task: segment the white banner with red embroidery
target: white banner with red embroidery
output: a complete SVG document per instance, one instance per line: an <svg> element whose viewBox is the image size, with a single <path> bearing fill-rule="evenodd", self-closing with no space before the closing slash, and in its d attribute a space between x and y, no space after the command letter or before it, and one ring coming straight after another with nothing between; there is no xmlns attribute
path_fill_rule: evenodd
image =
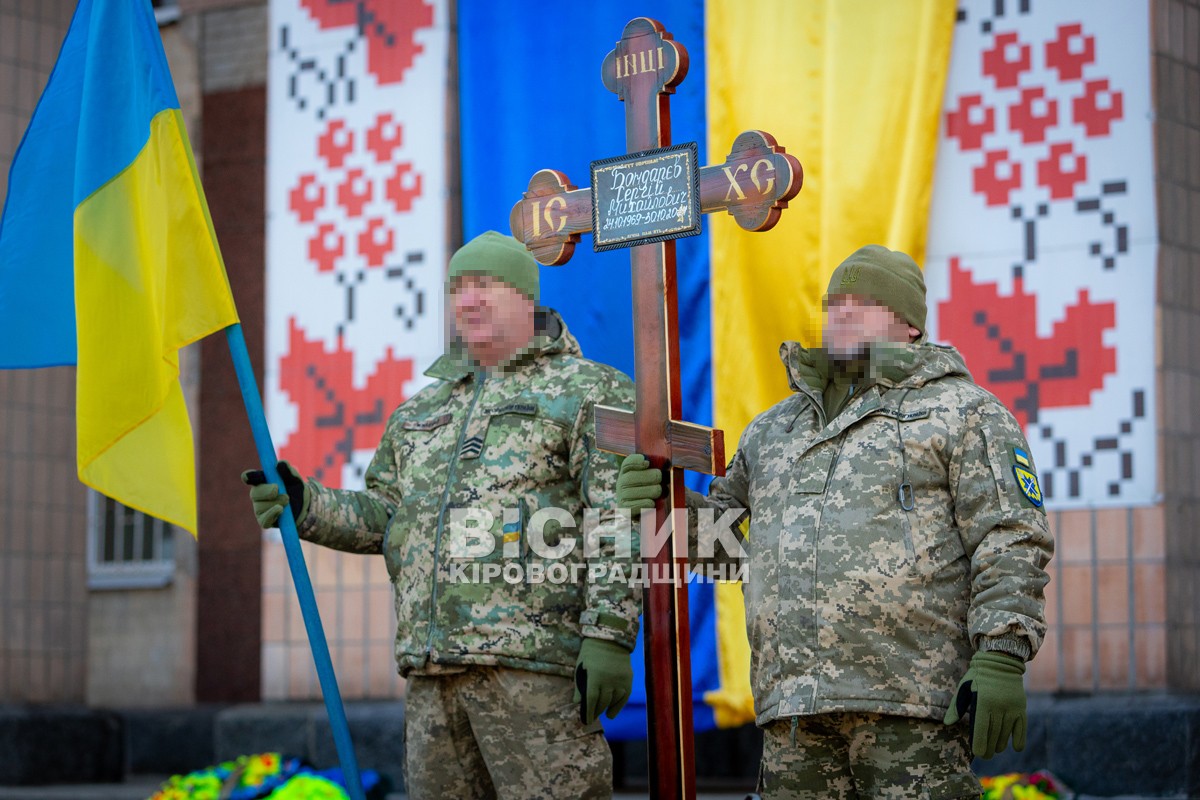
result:
<svg viewBox="0 0 1200 800"><path fill-rule="evenodd" d="M446 242L445 96L448 77L448 10L444 0L271 0L269 56L265 396L269 423L281 458L329 486L357 488L391 411L426 382L421 373L444 350L443 289Z"/></svg>
<svg viewBox="0 0 1200 800"><path fill-rule="evenodd" d="M1145 0L960 2L942 120L926 265L932 337L960 348L976 381L996 394L1025 426L1040 487L1048 509L1152 504L1156 493L1154 313L1157 244L1150 81L1150 10Z"/></svg>

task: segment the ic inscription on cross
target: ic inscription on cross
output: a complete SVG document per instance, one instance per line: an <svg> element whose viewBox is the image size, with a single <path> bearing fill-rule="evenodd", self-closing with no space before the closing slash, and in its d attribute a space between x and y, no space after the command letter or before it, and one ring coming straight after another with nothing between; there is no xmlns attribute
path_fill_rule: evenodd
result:
<svg viewBox="0 0 1200 800"><path fill-rule="evenodd" d="M674 240L631 246L636 372L636 412L598 407L595 415L598 447L619 454L642 453L669 475L667 490L655 510L655 531L670 530L667 545L645 559L652 579L645 593L644 620L652 798L660 800L695 796L687 584L682 578L686 557L686 530L675 531L672 510L685 508L683 469L718 475L724 474L724 444L722 431L681 421ZM656 20L638 18L628 22L615 49L606 56L602 70L603 83L625 103L627 151L634 153L670 146L669 97L688 72L688 53ZM700 208L703 213L727 210L746 231L764 231L773 227L803 181L800 163L764 131L740 133L724 163L699 169ZM562 172L546 169L536 173L509 217L513 233L543 265L560 265L569 260L582 233L593 231L592 192L572 186Z"/></svg>

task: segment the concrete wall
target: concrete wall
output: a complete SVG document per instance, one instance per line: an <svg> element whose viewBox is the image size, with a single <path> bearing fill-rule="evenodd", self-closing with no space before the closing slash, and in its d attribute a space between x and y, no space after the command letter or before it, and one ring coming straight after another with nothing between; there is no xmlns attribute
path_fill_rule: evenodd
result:
<svg viewBox="0 0 1200 800"><path fill-rule="evenodd" d="M83 700L86 665L86 492L75 476L74 367L31 371L0 371L0 702L75 702ZM5 199L9 166L55 60L75 5L74 0L0 2L0 205Z"/></svg>
<svg viewBox="0 0 1200 800"><path fill-rule="evenodd" d="M1156 129L1159 235L1159 304L1161 369L1163 482L1166 542L1167 681L1172 690L1200 691L1200 452L1200 322L1200 0L1154 0L1154 74L1157 114Z"/></svg>
<svg viewBox="0 0 1200 800"><path fill-rule="evenodd" d="M189 557L179 560L172 584L160 589L111 590L91 592L88 599L88 651L86 682L86 705L101 708L155 708L188 706L194 702L195 621L195 548L188 533L180 532L188 541Z"/></svg>
<svg viewBox="0 0 1200 800"><path fill-rule="evenodd" d="M201 343L202 357L199 464L200 538L197 629L196 700L216 703L257 701L261 694L263 534L254 521L239 473L259 464L224 336L212 336ZM203 87L205 162L202 173L214 224L239 312L250 357L260 387L262 383L265 231L266 116L266 3L260 2L228 7L216 3L196 4L201 36L200 80Z"/></svg>
<svg viewBox="0 0 1200 800"><path fill-rule="evenodd" d="M1163 507L1158 505L1148 507L1050 512L1049 519L1057 548L1048 569L1051 579L1046 591L1047 636L1037 657L1031 662L1026 678L1027 690L1043 692L1072 691L1160 690L1166 687L1166 604L1164 584L1166 565Z"/></svg>

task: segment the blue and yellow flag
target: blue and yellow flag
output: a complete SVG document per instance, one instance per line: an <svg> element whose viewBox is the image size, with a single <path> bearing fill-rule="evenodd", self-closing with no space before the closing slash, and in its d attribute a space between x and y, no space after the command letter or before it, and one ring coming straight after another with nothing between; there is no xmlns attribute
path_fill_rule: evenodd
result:
<svg viewBox="0 0 1200 800"><path fill-rule="evenodd" d="M600 64L630 19L644 15L659 20L689 52L689 72L670 100L673 142L696 141L707 165L723 161L738 133L754 128L770 132L804 166L804 186L773 231L749 234L724 215L705 216L702 235L677 241L681 387L684 419L723 428L729 456L748 420L786 396L789 388L777 354L781 340L800 340L812 345L821 326L821 297L834 266L861 244L876 243L903 250L923 260L940 101L947 72L955 12L953 0L809 0L628 0L591 4L529 0L522 15L507 14L495 3L470 0L458 3L464 233L468 238L489 228L508 230L508 213L537 169L557 168L579 187L589 184L589 161L625 153L624 107L600 82ZM754 720L741 586L696 584L689 588L695 730L739 725ZM594 253L586 236L565 267L542 270L542 302L560 310L588 356L634 372L629 259L625 250ZM638 680L626 712L604 725L611 739L645 736L641 644L632 661ZM703 490L705 481L689 475L689 486Z"/></svg>
<svg viewBox="0 0 1200 800"><path fill-rule="evenodd" d="M127 505L196 532L196 506L193 439L179 381L178 352L185 345L237 322L236 310L149 0L81 0L53 71L12 164L5 207L0 222L0 369L77 365L77 464L82 482Z"/></svg>

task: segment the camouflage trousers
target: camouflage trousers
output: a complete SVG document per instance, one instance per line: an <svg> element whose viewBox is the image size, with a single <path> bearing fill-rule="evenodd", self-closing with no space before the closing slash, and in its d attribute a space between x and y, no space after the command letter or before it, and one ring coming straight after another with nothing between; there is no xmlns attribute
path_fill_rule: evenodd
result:
<svg viewBox="0 0 1200 800"><path fill-rule="evenodd" d="M981 787L971 770L971 757L966 725L948 726L938 721L868 713L831 713L777 720L765 727L760 791L764 800L949 800L980 797Z"/></svg>
<svg viewBox="0 0 1200 800"><path fill-rule="evenodd" d="M612 797L612 756L598 722L586 727L580 723L578 705L572 701L574 686L569 678L499 667L481 666L446 675L409 675L407 684L405 733L406 741L405 779L410 800L575 800Z"/></svg>

